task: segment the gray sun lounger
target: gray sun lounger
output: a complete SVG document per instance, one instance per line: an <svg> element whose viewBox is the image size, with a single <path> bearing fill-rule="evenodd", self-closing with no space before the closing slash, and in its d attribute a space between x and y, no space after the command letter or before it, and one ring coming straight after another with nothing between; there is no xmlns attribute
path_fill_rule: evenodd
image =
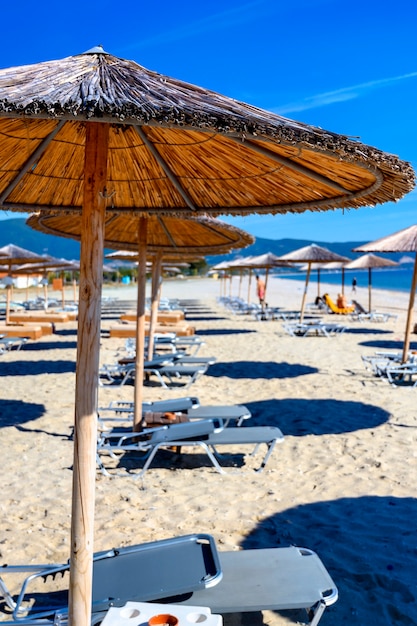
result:
<svg viewBox="0 0 417 626"><path fill-rule="evenodd" d="M317 554L308 549L296 547L245 550L229 552L219 552L222 575L221 581L211 588L194 592L181 601L186 604L208 606L213 613L227 613L269 610L307 609L310 626L317 626L326 608L336 602L338 597L337 588Z"/></svg>
<svg viewBox="0 0 417 626"><path fill-rule="evenodd" d="M200 447L206 453L216 470L223 475L227 473L220 464L218 459L222 458L216 448L220 446L254 446L252 456L256 453L261 445L265 445L267 449L257 470L258 472L263 470L277 442L281 443L285 439L282 433L277 427L269 426L234 428L225 428L222 420L212 419L210 420L200 420L148 429L142 432L113 430L102 431L99 435L97 449L97 464L103 474L109 476L127 474L110 473L104 464L103 457L109 455L113 460L118 460L120 456L127 452L136 452L141 454L144 461L142 469L133 475L134 479L143 477L158 451L162 448L167 449L189 447Z"/></svg>
<svg viewBox="0 0 417 626"><path fill-rule="evenodd" d="M337 601L339 591L317 554L308 549L298 547L257 549L218 553L212 536L196 534L100 553L94 557L93 583L93 624L100 622L111 606L123 606L130 601L155 601L181 605L209 607L213 613L221 614L273 610L306 609L310 626L317 626L326 608ZM59 566L0 566L0 575L24 572L33 572L24 584L17 600L11 595L1 578L0 592L14 613L13 621L2 622L5 626L15 624L51 625L55 615L54 623L65 624L67 614L67 601L47 611L33 609L28 617L20 609L33 578L48 580L58 573L68 573L68 564ZM160 561L160 567L154 568L155 557Z"/></svg>
<svg viewBox="0 0 417 626"><path fill-rule="evenodd" d="M232 422L237 426L241 426L244 422L253 416L247 407L243 405L207 405L201 406L198 398L194 397L185 397L183 398L172 399L150 402L143 402L142 409L143 416L147 411L156 412L175 412L186 413L189 420L208 419L221 419L226 427ZM102 422L122 421L127 422L133 418L134 403L130 401L112 401L109 406L99 409L99 415ZM111 412L117 417L108 417Z"/></svg>

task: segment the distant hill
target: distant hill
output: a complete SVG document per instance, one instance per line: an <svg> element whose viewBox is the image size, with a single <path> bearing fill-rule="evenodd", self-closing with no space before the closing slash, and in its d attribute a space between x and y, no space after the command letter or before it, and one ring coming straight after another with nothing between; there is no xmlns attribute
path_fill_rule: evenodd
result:
<svg viewBox="0 0 417 626"><path fill-rule="evenodd" d="M26 225L25 218L11 218L0 221L0 247L11 243L27 249L38 254L48 254L55 257L80 260L80 243L74 240L45 234L35 231ZM366 242L365 241L343 242L327 242L296 239L268 239L258 237L254 244L242 250L237 250L228 255L208 256L206 261L211 265L227 260L250 255L254 256L269 252L279 256L301 247L315 243L320 246L328 248L334 252L350 258L355 258L358 254L352 253L352 249ZM398 254L386 255L398 262L402 255Z"/></svg>

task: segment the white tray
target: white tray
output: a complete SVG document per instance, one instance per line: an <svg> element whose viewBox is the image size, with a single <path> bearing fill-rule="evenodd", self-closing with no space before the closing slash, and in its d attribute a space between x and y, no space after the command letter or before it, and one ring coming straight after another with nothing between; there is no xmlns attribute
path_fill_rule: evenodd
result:
<svg viewBox="0 0 417 626"><path fill-rule="evenodd" d="M210 608L198 606L189 606L173 604L146 603L136 602L128 602L122 607L113 607L108 610L105 617L101 623L101 626L147 626L149 619L154 616L162 614L169 614L175 616L178 620L178 626L190 626L194 625L205 626L222 626L223 622L221 615L211 614Z"/></svg>

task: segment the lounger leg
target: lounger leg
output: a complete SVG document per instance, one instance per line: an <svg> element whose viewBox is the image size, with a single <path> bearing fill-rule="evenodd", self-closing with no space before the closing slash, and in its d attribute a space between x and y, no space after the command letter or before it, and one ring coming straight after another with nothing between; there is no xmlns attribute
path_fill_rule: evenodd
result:
<svg viewBox="0 0 417 626"><path fill-rule="evenodd" d="M326 608L326 603L322 600L308 610L308 612L309 622L310 626L317 626Z"/></svg>

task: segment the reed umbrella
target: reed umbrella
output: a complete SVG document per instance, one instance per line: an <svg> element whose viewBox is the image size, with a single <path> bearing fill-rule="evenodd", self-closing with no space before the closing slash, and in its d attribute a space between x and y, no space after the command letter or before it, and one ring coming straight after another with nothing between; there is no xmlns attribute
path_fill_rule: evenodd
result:
<svg viewBox="0 0 417 626"><path fill-rule="evenodd" d="M389 259L383 258L371 253L367 253L351 261L344 266L346 270L355 269L368 269L368 311L372 312L372 268L379 268L398 267L398 263Z"/></svg>
<svg viewBox="0 0 417 626"><path fill-rule="evenodd" d="M378 239L354 249L355 252L413 252L417 253L417 225L410 226L385 237ZM417 255L416 253L410 291L409 302L407 314L405 333L402 356L402 362L406 362L408 358L413 313L417 283Z"/></svg>
<svg viewBox="0 0 417 626"><path fill-rule="evenodd" d="M328 249L315 244L311 244L290 252L279 257L280 261L284 261L290 263L303 263L307 264L307 269L305 285L302 300L300 314L300 321L303 321L306 299L312 264L325 264L333 261L346 262L350 260L347 258L335 253Z"/></svg>
<svg viewBox="0 0 417 626"><path fill-rule="evenodd" d="M58 60L0 70L0 210L82 212L80 293L75 398L74 453L69 619L78 626L90 625L93 539L97 382L98 378L104 223L106 211L140 213L140 243L145 267L148 215L153 214L199 215L298 212L336 208L358 208L398 199L413 188L416 179L411 164L349 138L276 115L212 92L148 70L136 63L110 55L99 46L84 53Z"/></svg>
<svg viewBox="0 0 417 626"><path fill-rule="evenodd" d="M23 264L40 264L44 259L44 257L14 244L9 244L0 248L1 262L8 274L9 279L11 279L13 271L13 267ZM12 280L9 280L6 289L6 312L5 321L7 325L10 320L10 305Z"/></svg>
<svg viewBox="0 0 417 626"><path fill-rule="evenodd" d="M227 253L232 249L245 247L254 243L254 238L244 231L217 219L208 217L190 218L181 218L170 216L150 216L147 220L147 241L145 248L148 255L153 255L152 267L156 269L153 278L151 317L151 328L155 325L158 305L158 294L163 256L180 259L186 255ZM105 218L104 247L124 247L128 253L134 254L139 263L138 276L136 343L134 409L134 424L138 428L142 420L142 412L144 365L145 312L146 290L146 257L143 261L141 246L142 237L141 228L141 219L132 214L110 214ZM80 215L46 215L39 213L30 216L26 222L29 226L42 232L81 240L83 223ZM149 335L149 359L153 354L151 331ZM121 257L119 251L111 258Z"/></svg>

